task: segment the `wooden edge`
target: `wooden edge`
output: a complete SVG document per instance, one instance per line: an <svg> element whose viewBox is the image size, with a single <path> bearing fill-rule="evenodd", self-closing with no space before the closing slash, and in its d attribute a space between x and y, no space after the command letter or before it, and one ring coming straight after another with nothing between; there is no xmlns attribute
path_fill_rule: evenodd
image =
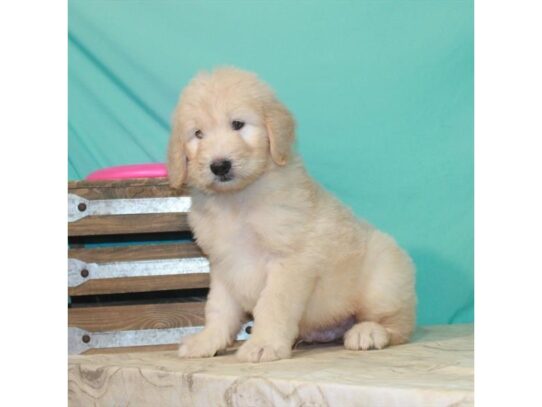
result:
<svg viewBox="0 0 542 407"><path fill-rule="evenodd" d="M82 353L82 355L112 354L129 353L156 352L164 352L177 351L179 344L175 343L174 344L158 345L151 345L132 347L107 348L97 349L90 349ZM244 341L235 341L228 349L224 351L220 351L216 356L230 355L235 353L235 352Z"/></svg>
<svg viewBox="0 0 542 407"><path fill-rule="evenodd" d="M102 235L123 234L148 233L165 232L181 232L190 231L186 213L162 213L160 214L113 215L101 216L90 216L77 221L68 223L68 236L74 236Z"/></svg>
<svg viewBox="0 0 542 407"><path fill-rule="evenodd" d="M204 257L204 255L198 245L193 242L182 243L151 245L138 245L91 248L77 248L68 250L68 258L74 258L89 263L97 263L127 261L152 260L162 259Z"/></svg>
<svg viewBox="0 0 542 407"><path fill-rule="evenodd" d="M68 295L72 296L87 295L113 294L157 291L185 289L208 288L210 284L210 277L208 273L198 273L196 274L186 274L162 276L136 277L94 280L90 280L76 287L72 287L68 289Z"/></svg>
<svg viewBox="0 0 542 407"><path fill-rule="evenodd" d="M188 190L175 190L165 186L116 187L104 188L97 187L91 188L73 188L68 190L69 194L74 194L82 198L90 200L103 200L126 199L153 198L178 197L185 197L189 196Z"/></svg>
<svg viewBox="0 0 542 407"><path fill-rule="evenodd" d="M139 186L143 187L148 186L163 186L161 185L169 186L168 179L165 177L159 177L155 178L137 178L121 180L100 180L96 181L84 180L68 180L68 189L83 188L93 188L97 187L102 188L111 188Z"/></svg>
<svg viewBox="0 0 542 407"><path fill-rule="evenodd" d="M91 332L110 331L175 328L179 327L204 325L204 314L205 302L186 302L180 303L141 304L91 307L74 307L68 309L68 326L83 329Z"/></svg>
<svg viewBox="0 0 542 407"><path fill-rule="evenodd" d="M82 355L108 354L129 353L153 352L176 351L180 345L176 344L168 344L166 345L151 345L132 347L106 348L90 349L82 353Z"/></svg>
<svg viewBox="0 0 542 407"><path fill-rule="evenodd" d="M70 181L68 184L68 192L89 200L102 199L118 199L141 198L178 197L190 195L188 188L172 189L166 178L155 178L153 179L139 179L115 181Z"/></svg>

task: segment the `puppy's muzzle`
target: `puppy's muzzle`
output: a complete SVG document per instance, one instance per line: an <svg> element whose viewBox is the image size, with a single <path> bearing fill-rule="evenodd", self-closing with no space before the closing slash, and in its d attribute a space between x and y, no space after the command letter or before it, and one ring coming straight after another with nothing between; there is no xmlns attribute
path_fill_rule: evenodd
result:
<svg viewBox="0 0 542 407"><path fill-rule="evenodd" d="M218 176L221 181L225 181L231 179L231 171L232 165L231 161L227 160L214 160L210 165L211 172L217 176Z"/></svg>

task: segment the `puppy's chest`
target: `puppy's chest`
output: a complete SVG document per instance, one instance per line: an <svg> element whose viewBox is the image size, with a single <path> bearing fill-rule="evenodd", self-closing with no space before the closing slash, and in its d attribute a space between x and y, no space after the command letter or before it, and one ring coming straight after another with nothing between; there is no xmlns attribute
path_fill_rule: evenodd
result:
<svg viewBox="0 0 542 407"><path fill-rule="evenodd" d="M190 216L190 221L196 235L197 241L210 258L212 267L212 273L219 274L221 279L226 282L238 300L247 311L251 311L265 283L267 272L267 265L271 257L270 253L266 249L266 245L261 238L261 231L252 223L253 217L236 208L221 207L217 210L201 211L195 208Z"/></svg>
<svg viewBox="0 0 542 407"><path fill-rule="evenodd" d="M243 213L242 211L227 207L202 210L196 207L189 215L189 220L197 238L198 242L209 255L218 259L222 258L228 252L244 252L247 256L260 254L263 249L261 242L262 231L257 228L252 222L254 215Z"/></svg>

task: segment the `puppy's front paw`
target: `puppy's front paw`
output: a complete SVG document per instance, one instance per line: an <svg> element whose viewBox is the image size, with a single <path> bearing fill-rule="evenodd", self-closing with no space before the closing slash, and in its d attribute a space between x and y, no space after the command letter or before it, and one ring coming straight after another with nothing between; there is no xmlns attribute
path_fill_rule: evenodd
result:
<svg viewBox="0 0 542 407"><path fill-rule="evenodd" d="M182 358L190 358L211 357L215 355L218 350L220 350L216 340L206 333L201 331L200 333L188 336L182 339L181 343L178 350L178 356Z"/></svg>
<svg viewBox="0 0 542 407"><path fill-rule="evenodd" d="M273 343L270 341L260 340L252 338L246 341L238 350L236 356L240 361L256 363L259 362L264 362L288 358L291 356L291 347L289 344L279 343Z"/></svg>
<svg viewBox="0 0 542 407"><path fill-rule="evenodd" d="M388 331L381 325L377 323L367 321L355 325L348 331L344 334L344 345L346 349L353 350L358 350L381 349L388 345L390 337Z"/></svg>

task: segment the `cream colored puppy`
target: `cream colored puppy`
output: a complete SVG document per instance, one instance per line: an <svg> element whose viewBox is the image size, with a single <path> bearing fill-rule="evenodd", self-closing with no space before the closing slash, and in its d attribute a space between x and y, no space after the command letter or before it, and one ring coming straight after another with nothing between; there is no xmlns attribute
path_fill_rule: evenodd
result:
<svg viewBox="0 0 542 407"><path fill-rule="evenodd" d="M242 361L259 362L291 357L293 343L299 338L311 341L324 341L344 337L345 348L353 350L380 349L388 345L404 343L412 333L415 321L414 267L408 255L387 235L355 217L350 211L310 178L292 147L296 125L291 114L277 99L271 89L253 74L232 68L223 68L210 73L199 73L184 90L174 115L168 157L170 184L177 189L185 183L190 187L193 198L189 221L198 243L209 258L211 266L211 285L205 311L206 323L202 332L184 339L179 349L180 357L209 357L231 345L247 315L252 314L254 321L251 337L238 349L237 356Z"/></svg>

